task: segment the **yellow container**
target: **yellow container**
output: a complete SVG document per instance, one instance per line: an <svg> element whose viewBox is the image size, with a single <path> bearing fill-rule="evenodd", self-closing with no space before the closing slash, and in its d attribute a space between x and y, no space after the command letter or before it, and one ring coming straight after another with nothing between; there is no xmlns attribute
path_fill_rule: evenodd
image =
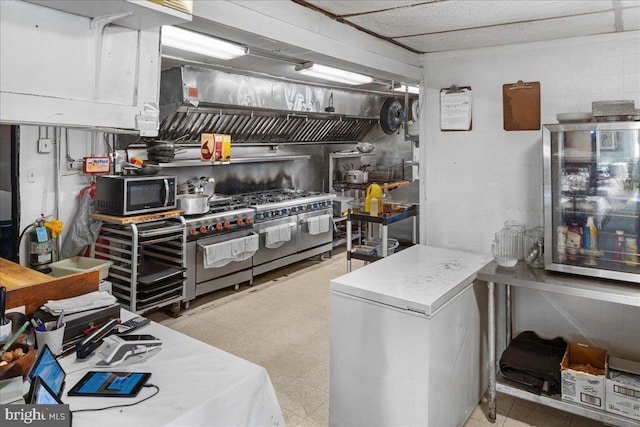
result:
<svg viewBox="0 0 640 427"><path fill-rule="evenodd" d="M223 163L228 163L230 162L231 154L231 135L225 134L224 133L222 140L222 157L221 159Z"/></svg>
<svg viewBox="0 0 640 427"><path fill-rule="evenodd" d="M365 203L365 212L370 212L370 203L372 198L378 198L378 206L381 207L382 205L382 197L383 193L382 189L378 184L374 182L367 188Z"/></svg>

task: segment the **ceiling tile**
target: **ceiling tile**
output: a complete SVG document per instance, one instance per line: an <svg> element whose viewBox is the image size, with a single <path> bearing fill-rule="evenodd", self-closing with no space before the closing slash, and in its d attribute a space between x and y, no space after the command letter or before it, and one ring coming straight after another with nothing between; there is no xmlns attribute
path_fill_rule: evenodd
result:
<svg viewBox="0 0 640 427"><path fill-rule="evenodd" d="M417 4L425 3L438 0L421 1L417 0L368 0L361 0L357 1L351 0L306 0L305 2L330 13L337 16L341 16L379 11L383 10L400 8Z"/></svg>
<svg viewBox="0 0 640 427"><path fill-rule="evenodd" d="M463 30L452 32L402 38L397 39L397 41L421 52L433 52L516 44L537 41L558 39L588 35L615 32L613 11L604 13L583 15L573 17L539 21L527 22L492 27Z"/></svg>
<svg viewBox="0 0 640 427"><path fill-rule="evenodd" d="M637 30L640 29L640 7L635 7L633 8L624 8L621 13L622 17L623 29L625 31ZM640 3L636 2L635 4L637 5Z"/></svg>
<svg viewBox="0 0 640 427"><path fill-rule="evenodd" d="M473 28L496 25L591 13L612 10L613 4L610 0L602 1L532 1L528 0L518 1L480 0L476 1L443 1L419 5L414 7L397 9L350 17L347 21L385 37L398 37L412 35L433 33L468 28Z"/></svg>

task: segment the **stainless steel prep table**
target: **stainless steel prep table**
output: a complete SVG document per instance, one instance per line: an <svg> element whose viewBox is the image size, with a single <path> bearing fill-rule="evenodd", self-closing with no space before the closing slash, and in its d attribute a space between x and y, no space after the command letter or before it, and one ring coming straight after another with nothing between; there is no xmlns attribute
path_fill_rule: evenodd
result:
<svg viewBox="0 0 640 427"><path fill-rule="evenodd" d="M496 390L506 394L552 407L606 423L621 426L637 426L637 422L632 419L607 412L590 408L570 402L561 400L559 396L536 395L498 380L496 368L496 332L498 326L496 322L496 302L495 284L502 284L506 286L506 316L505 320L506 344L511 341L513 316L511 300L511 286L536 289L535 290L632 306L640 308L640 286L629 284L585 277L550 273L543 269L531 269L524 262L520 262L512 269L501 268L493 260L478 272L477 279L488 282L489 296L488 312L489 320L489 421L496 422Z"/></svg>

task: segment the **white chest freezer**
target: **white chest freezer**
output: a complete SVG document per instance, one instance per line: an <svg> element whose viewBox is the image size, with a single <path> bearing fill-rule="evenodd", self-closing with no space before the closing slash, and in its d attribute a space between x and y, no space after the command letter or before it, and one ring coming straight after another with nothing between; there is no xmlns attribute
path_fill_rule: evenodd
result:
<svg viewBox="0 0 640 427"><path fill-rule="evenodd" d="M491 260L490 256L421 245L417 245L331 281L330 426L462 426L483 395L487 385L487 292L485 283L474 284L476 272Z"/></svg>

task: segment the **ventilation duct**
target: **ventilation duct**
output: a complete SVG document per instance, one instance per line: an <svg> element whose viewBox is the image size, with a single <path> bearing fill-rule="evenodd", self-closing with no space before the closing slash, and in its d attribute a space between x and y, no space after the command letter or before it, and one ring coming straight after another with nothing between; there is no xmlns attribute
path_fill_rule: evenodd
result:
<svg viewBox="0 0 640 427"><path fill-rule="evenodd" d="M379 111L386 97L382 95L307 85L273 79L260 78L189 66L182 66L162 72L160 102L161 123L158 138L164 140L179 140L183 142L199 142L201 133L214 133L231 134L233 143L263 143L267 144L302 143L358 142L379 123Z"/></svg>

